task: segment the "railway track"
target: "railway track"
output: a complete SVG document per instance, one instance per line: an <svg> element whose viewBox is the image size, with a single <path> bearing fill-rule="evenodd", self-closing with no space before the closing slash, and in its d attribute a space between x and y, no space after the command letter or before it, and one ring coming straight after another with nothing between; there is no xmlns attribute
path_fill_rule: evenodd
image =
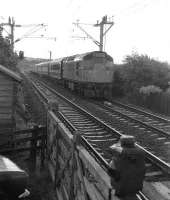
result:
<svg viewBox="0 0 170 200"><path fill-rule="evenodd" d="M134 108L129 108L122 104L118 106L113 104L105 104L97 103L95 102L93 106L93 110L95 109L98 113L102 113L101 117L99 118L101 119L106 123L115 128L124 134L129 134L135 136L136 140L140 144L147 150L163 161L164 161L169 168L170 165L169 151L170 149L170 135L168 131L163 129L164 126L168 127L168 125L170 121L161 117L156 116L141 110L138 110ZM130 110L133 109L133 111Z"/></svg>
<svg viewBox="0 0 170 200"><path fill-rule="evenodd" d="M116 101L113 101L112 104L113 108L118 111L122 113L124 113L134 119L138 120L144 124L151 126L152 128L156 128L157 129L164 134L168 136L170 136L170 120L154 114L144 111L144 110L120 103Z"/></svg>
<svg viewBox="0 0 170 200"><path fill-rule="evenodd" d="M111 161L111 155L108 154L108 147L114 144L120 139L121 133L117 131L112 127L106 123L102 120L94 116L88 112L84 109L57 93L54 89L52 89L46 85L41 83L38 81L34 82L33 84L36 89L39 96L47 103L51 101L57 100L59 104L59 110L57 114L60 118L70 130L73 134L77 133L81 135L81 141L83 144L100 164L103 168L107 169L110 161ZM137 144L146 154L146 169L147 167L145 181L155 181L170 180L170 176L169 175L170 169L169 165L158 157L154 155L150 152ZM142 192L138 194L138 199L148 199Z"/></svg>

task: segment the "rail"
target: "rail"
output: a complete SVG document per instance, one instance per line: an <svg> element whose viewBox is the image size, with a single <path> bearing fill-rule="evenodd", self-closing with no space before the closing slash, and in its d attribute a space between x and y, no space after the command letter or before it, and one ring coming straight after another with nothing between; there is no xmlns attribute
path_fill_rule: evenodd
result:
<svg viewBox="0 0 170 200"><path fill-rule="evenodd" d="M73 124L71 124L69 120L62 114L63 113L59 111L56 113L55 111L55 113L60 120L65 124L74 135L75 136L76 134L76 140L84 146L89 150L88 152L93 155L93 158L99 163L100 163L103 168L107 171L107 170L109 167L108 163L103 159L103 158L91 145L81 134L78 129L75 128ZM145 194L141 191L140 190L138 194L136 194L136 200L150 200L144 195Z"/></svg>
<svg viewBox="0 0 170 200"><path fill-rule="evenodd" d="M76 129L73 124L71 124L69 120L60 112L56 112L57 116L62 120L65 125L67 125L73 134L76 133L78 133L79 141L85 144L86 148L89 148L92 154L96 156L93 157L102 163L103 167L108 168L108 163L103 158L89 143L83 136L79 134L79 130ZM72 104L72 106L76 107L80 112L85 113L87 113L85 114L92 117L94 121L101 121L96 117L94 117L94 116L78 106L61 95L59 95L60 97L61 98L68 102ZM122 135L114 129L109 126L103 122L102 122L103 126L110 132L115 132L117 133L117 137L119 137ZM136 196L138 200L142 200L143 199L148 200L148 198L141 192ZM43 93L38 89L38 93L42 96L43 96L43 98L48 104L48 100L45 97ZM44 87L48 88L51 91L57 95L58 95L58 93L52 89L46 86ZM35 84L34 87L36 87Z"/></svg>

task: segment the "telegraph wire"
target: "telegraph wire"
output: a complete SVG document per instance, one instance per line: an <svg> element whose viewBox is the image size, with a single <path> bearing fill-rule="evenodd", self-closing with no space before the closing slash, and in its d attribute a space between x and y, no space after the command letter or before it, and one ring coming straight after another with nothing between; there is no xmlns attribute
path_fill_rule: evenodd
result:
<svg viewBox="0 0 170 200"><path fill-rule="evenodd" d="M157 1L155 0L144 0L142 1L143 0L136 2L130 6L129 6L126 8L121 10L114 15L114 16L120 18L120 20L122 16L132 15L136 13L137 12L139 12L142 8L142 10L153 4Z"/></svg>

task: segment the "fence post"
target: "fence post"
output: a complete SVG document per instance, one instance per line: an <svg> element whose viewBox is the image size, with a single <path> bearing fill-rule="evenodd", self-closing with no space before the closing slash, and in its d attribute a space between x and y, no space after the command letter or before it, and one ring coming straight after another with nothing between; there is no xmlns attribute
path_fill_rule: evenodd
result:
<svg viewBox="0 0 170 200"><path fill-rule="evenodd" d="M35 170L36 166L36 154L37 140L38 128L37 130L38 126L37 125L33 127L32 135L31 144L30 158L31 162L31 166L32 170Z"/></svg>

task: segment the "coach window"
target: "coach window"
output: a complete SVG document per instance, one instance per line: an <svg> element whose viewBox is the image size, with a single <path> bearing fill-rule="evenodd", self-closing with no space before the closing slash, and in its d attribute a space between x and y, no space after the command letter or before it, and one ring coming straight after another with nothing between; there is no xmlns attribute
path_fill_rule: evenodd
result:
<svg viewBox="0 0 170 200"><path fill-rule="evenodd" d="M79 69L80 65L78 61L76 64L76 75L79 76Z"/></svg>
<svg viewBox="0 0 170 200"><path fill-rule="evenodd" d="M79 70L80 64L78 61L76 64L76 70Z"/></svg>

